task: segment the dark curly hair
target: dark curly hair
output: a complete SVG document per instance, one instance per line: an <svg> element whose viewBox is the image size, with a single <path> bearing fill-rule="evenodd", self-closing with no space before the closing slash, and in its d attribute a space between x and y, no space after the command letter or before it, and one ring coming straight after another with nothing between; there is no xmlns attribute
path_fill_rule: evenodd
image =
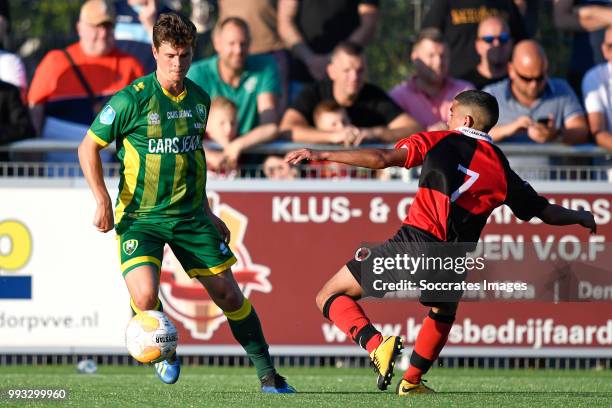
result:
<svg viewBox="0 0 612 408"><path fill-rule="evenodd" d="M157 50L163 42L166 42L175 48L178 47L185 47L189 46L195 49L196 41L196 27L188 18L176 13L162 13L159 17L154 26L153 31L153 44Z"/></svg>

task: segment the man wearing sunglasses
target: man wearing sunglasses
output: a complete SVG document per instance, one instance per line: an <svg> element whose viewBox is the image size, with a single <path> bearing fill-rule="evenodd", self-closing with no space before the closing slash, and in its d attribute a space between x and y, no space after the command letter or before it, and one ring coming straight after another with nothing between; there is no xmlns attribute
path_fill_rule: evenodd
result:
<svg viewBox="0 0 612 408"><path fill-rule="evenodd" d="M481 89L488 85L507 78L508 72L508 64L512 52L513 42L508 25L503 19L497 16L491 16L482 21L478 27L478 35L474 45L481 62L463 77L465 79L474 84L477 89Z"/></svg>
<svg viewBox="0 0 612 408"><path fill-rule="evenodd" d="M587 141L588 130L585 115L575 94L567 82L561 79L547 77L548 60L541 46L536 41L526 40L517 44L508 67L509 78L482 89L496 97L500 106L500 117L497 125L489 132L495 142L538 143L558 142L568 144L583 143Z"/></svg>

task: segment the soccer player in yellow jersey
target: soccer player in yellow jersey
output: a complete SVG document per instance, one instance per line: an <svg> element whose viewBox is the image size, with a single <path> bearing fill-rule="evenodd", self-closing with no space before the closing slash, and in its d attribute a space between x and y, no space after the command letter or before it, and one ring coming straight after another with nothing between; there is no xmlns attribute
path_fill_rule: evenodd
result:
<svg viewBox="0 0 612 408"><path fill-rule="evenodd" d="M157 62L156 71L135 81L115 95L97 116L79 147L79 158L84 174L97 202L93 223L100 232L107 232L114 228L118 237L122 271L131 299L133 312L163 308L158 298L160 269L164 245L168 244L188 275L199 280L215 303L225 312L234 337L243 347L256 368L263 392L276 393L296 392L274 368L257 314L240 290L232 274L231 267L237 260L228 246L229 231L223 222L210 211L205 191L206 165L202 143L210 106L210 97L201 88L185 77L191 64L196 34L194 24L176 13L161 14L154 27L152 52ZM102 174L100 150L116 140L118 158L121 163L120 182L114 217L110 198ZM179 359L175 355L156 365L156 374L165 383L176 383L180 373Z"/></svg>

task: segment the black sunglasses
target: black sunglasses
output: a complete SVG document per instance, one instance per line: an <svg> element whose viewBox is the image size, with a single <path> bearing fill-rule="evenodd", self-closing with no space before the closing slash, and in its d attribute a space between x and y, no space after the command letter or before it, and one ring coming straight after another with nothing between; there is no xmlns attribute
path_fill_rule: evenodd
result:
<svg viewBox="0 0 612 408"><path fill-rule="evenodd" d="M526 82L530 82L534 81L538 83L539 83L543 82L546 78L546 74L543 74L539 76L535 77L527 77L522 75L515 69L514 71L518 77L522 80Z"/></svg>
<svg viewBox="0 0 612 408"><path fill-rule="evenodd" d="M488 35L480 37L480 39L488 44L493 44L496 39L500 42L499 43L503 45L503 44L507 43L510 39L510 34L504 32L499 35L500 36Z"/></svg>

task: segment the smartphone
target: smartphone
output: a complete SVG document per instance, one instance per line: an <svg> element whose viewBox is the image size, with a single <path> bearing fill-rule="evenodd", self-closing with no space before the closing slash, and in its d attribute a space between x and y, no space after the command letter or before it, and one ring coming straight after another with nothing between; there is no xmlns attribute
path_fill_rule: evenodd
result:
<svg viewBox="0 0 612 408"><path fill-rule="evenodd" d="M543 117L538 119L537 118L537 123L547 126L549 121L549 118L547 117Z"/></svg>

